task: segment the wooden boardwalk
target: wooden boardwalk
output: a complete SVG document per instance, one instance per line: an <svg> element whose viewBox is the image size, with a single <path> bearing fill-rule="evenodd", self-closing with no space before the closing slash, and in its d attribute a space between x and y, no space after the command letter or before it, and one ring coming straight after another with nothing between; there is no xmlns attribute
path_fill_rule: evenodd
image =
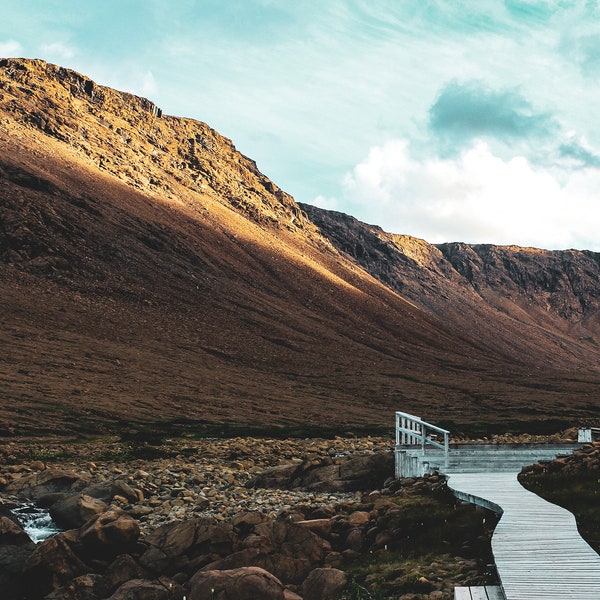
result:
<svg viewBox="0 0 600 600"><path fill-rule="evenodd" d="M498 573L507 600L550 600L555 599L600 600L600 556L579 536L574 516L566 510L550 503L522 487L517 479L518 472L497 472L493 473L457 473L449 475L449 485L459 496L487 507L500 507L503 514L492 538L492 548Z"/></svg>
<svg viewBox="0 0 600 600"><path fill-rule="evenodd" d="M504 594L502 592L500 587L496 586L476 586L474 587L456 587L455 590L454 600L505 600Z"/></svg>

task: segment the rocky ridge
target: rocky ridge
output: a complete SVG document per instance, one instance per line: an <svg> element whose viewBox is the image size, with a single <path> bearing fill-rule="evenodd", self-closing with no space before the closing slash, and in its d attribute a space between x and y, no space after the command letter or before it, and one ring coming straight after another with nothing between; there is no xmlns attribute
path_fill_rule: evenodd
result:
<svg viewBox="0 0 600 600"><path fill-rule="evenodd" d="M226 202L263 226L297 228L307 226L296 203L258 170L255 162L239 153L232 142L202 122L167 115L150 100L103 86L74 71L38 60L2 59L0 65L4 75L0 93L0 99L6 115L68 145L81 157L130 186L175 202L186 202L178 194L180 187L195 191L220 203ZM10 123L6 116L0 123ZM23 103L23 92L28 100Z"/></svg>
<svg viewBox="0 0 600 600"><path fill-rule="evenodd" d="M567 250L552 251L512 246L472 245L461 243L432 244L410 236L387 233L378 227L363 223L348 215L301 204L303 209L335 247L379 280L423 309L477 338L484 339L494 338L497 347L508 355L520 352L530 352L540 365L554 362L558 355L580 367L597 360L600 344L600 254L588 251Z"/></svg>

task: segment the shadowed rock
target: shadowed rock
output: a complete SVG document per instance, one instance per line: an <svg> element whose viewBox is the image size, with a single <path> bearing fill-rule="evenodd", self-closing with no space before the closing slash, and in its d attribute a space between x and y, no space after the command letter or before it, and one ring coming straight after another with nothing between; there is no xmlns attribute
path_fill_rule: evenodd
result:
<svg viewBox="0 0 600 600"><path fill-rule="evenodd" d="M217 570L198 572L190 581L190 593L189 600L258 600L284 600L284 587L279 580L270 573L258 567L243 567L238 569L228 570Z"/></svg>
<svg viewBox="0 0 600 600"><path fill-rule="evenodd" d="M72 492L82 489L85 485L87 480L76 472L59 469L48 469L38 473L36 473L16 479L9 483L4 489L5 493L12 495L30 499L35 502L41 498L50 494Z"/></svg>
<svg viewBox="0 0 600 600"><path fill-rule="evenodd" d="M72 529L80 527L93 517L101 513L105 512L108 508L107 504L102 501L84 494L73 494L53 504L50 508L50 515L57 524L64 529Z"/></svg>
<svg viewBox="0 0 600 600"><path fill-rule="evenodd" d="M340 595L347 583L347 578L345 573L339 569L327 568L319 568L312 571L308 576L302 585L302 589L304 600L336 600Z"/></svg>
<svg viewBox="0 0 600 600"><path fill-rule="evenodd" d="M268 469L248 481L247 487L258 488L300 489L315 490L330 492L346 492L381 488L386 480L394 474L394 457L392 453L383 453L320 459L316 461L308 460L300 465L286 465Z"/></svg>

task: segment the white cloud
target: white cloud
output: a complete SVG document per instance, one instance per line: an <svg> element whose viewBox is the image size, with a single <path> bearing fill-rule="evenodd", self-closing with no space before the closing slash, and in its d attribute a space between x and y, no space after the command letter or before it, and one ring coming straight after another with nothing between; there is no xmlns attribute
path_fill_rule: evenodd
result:
<svg viewBox="0 0 600 600"><path fill-rule="evenodd" d="M53 60L57 60L72 59L77 53L75 49L67 44L59 41L43 45L41 49L44 54L44 57Z"/></svg>
<svg viewBox="0 0 600 600"><path fill-rule="evenodd" d="M21 56L23 52L23 47L17 40L11 39L0 43L0 56L8 58L9 57L16 57Z"/></svg>
<svg viewBox="0 0 600 600"><path fill-rule="evenodd" d="M147 71L142 77L140 92L145 96L153 96L157 91L157 86L155 78L151 71Z"/></svg>
<svg viewBox="0 0 600 600"><path fill-rule="evenodd" d="M600 170L593 168L572 170L535 168L524 156L505 160L494 155L485 143L477 142L457 158L416 160L412 155L407 141L395 140L371 149L367 158L345 176L342 197L336 201L330 198L317 198L315 204L328 208L341 207L363 221L380 224L388 231L413 235L434 243L457 241L476 243L511 244L554 249L575 247L581 249L600 250L597 232L600 221Z"/></svg>

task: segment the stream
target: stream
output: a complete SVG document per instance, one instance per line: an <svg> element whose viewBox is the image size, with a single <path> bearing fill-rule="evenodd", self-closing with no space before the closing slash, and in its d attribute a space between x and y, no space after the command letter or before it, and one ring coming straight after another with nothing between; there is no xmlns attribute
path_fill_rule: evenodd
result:
<svg viewBox="0 0 600 600"><path fill-rule="evenodd" d="M36 544L62 531L51 518L47 509L43 509L37 506L33 503L25 503L11 510L19 521L26 532Z"/></svg>

